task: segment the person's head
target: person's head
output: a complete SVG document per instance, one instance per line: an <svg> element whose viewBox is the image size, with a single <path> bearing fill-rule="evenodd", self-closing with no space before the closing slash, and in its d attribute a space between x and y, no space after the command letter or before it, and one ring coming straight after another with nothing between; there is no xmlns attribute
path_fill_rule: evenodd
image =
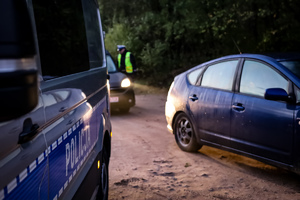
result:
<svg viewBox="0 0 300 200"><path fill-rule="evenodd" d="M117 51L121 54L125 51L126 47L125 45L117 45Z"/></svg>

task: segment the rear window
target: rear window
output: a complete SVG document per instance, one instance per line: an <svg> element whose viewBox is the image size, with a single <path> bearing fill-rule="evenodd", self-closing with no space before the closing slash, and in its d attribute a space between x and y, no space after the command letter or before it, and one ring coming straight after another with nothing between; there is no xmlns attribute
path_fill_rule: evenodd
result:
<svg viewBox="0 0 300 200"><path fill-rule="evenodd" d="M232 90L235 72L237 67L238 61L239 60L229 60L231 61L226 61L215 64L212 65L207 68L203 75L202 80L201 86L209 87L218 89L227 90Z"/></svg>
<svg viewBox="0 0 300 200"><path fill-rule="evenodd" d="M195 70L188 74L187 76L190 83L190 84L195 85L196 85L198 79L200 75L204 68L205 67L201 67L201 68Z"/></svg>

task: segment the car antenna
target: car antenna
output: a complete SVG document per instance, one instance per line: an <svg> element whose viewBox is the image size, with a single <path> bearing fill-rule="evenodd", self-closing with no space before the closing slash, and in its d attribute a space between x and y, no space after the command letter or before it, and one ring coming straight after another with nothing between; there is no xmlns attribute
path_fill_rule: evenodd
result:
<svg viewBox="0 0 300 200"><path fill-rule="evenodd" d="M240 54L242 54L242 53L237 44L233 38L231 38L233 41Z"/></svg>

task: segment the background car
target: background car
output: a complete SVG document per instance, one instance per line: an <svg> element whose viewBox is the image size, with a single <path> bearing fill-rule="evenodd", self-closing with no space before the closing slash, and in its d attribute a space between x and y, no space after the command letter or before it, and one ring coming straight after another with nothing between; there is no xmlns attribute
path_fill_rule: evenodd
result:
<svg viewBox="0 0 300 200"><path fill-rule="evenodd" d="M117 68L113 59L108 51L106 51L106 56L108 72L110 76L109 83L110 81L110 100L111 108L114 109L119 109L119 111L125 113L129 112L130 108L134 106L135 104L135 95L131 81L126 75L126 74L119 72Z"/></svg>
<svg viewBox="0 0 300 200"><path fill-rule="evenodd" d="M178 146L185 151L198 151L203 145L207 145L245 155L276 166L299 172L300 156L300 71L300 54L276 54L270 55L244 54L227 56L204 63L176 76L169 90L165 108L165 112L168 128L174 135Z"/></svg>

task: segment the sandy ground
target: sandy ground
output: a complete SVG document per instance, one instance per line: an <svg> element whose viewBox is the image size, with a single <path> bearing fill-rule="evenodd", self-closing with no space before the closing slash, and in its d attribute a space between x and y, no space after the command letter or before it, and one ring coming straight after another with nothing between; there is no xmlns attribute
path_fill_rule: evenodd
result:
<svg viewBox="0 0 300 200"><path fill-rule="evenodd" d="M166 122L164 115L164 106L166 98L166 92L156 94L139 93L136 97L136 106L132 108L128 114L123 114L113 111L111 119L113 127L112 144L112 154L109 169L109 199L114 200L124 199L143 200L173 200L178 199L199 200L224 199L229 200L260 199L264 200L271 199L287 200L296 199L300 199L300 176L294 174L243 156L238 155L206 146L202 147L198 153L189 153L181 151L177 146L173 135L167 131Z"/></svg>

